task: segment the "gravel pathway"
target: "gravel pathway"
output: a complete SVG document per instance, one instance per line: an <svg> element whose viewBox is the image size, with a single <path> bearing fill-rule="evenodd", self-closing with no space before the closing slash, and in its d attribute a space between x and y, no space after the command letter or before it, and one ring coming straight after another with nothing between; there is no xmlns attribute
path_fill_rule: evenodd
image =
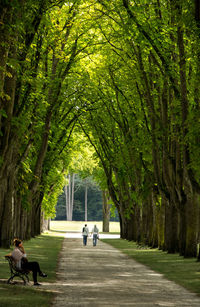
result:
<svg viewBox="0 0 200 307"><path fill-rule="evenodd" d="M56 293L52 306L54 307L75 306L89 306L93 307L100 306L107 306L111 307L118 306L137 306L141 307L160 306L176 306L185 307L200 306L200 297L197 296L172 282L165 279L162 275L155 272L143 265L138 263L111 246L100 241L96 247L92 247L92 240L89 238L87 247L82 245L82 239L77 237L67 237L64 241L63 247L60 256L60 261L57 274L57 283L52 286L52 290ZM51 288L49 284L47 288Z"/></svg>

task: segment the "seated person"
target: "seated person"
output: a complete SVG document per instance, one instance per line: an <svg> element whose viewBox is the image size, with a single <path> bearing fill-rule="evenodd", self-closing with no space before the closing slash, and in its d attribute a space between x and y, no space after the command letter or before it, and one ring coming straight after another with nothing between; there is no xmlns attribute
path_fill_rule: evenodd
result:
<svg viewBox="0 0 200 307"><path fill-rule="evenodd" d="M21 240L17 239L14 239L14 245L15 247L12 253L12 256L15 262L17 268L20 269L30 271L32 271L33 275L33 277L34 285L39 286L37 285L42 285L37 282L37 273L39 273L39 276L43 277L47 277L47 275L43 273L42 272L41 270L38 262L29 262L27 258L26 257L25 251Z"/></svg>

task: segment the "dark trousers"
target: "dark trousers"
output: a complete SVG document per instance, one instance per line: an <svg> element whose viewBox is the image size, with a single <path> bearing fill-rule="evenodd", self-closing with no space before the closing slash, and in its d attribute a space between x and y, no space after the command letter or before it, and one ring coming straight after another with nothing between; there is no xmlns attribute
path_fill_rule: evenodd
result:
<svg viewBox="0 0 200 307"><path fill-rule="evenodd" d="M87 235L83 235L83 245L85 245L86 247L87 243Z"/></svg>
<svg viewBox="0 0 200 307"><path fill-rule="evenodd" d="M24 263L23 264L22 268L27 270L32 271L33 275L33 281L36 282L37 282L37 273L42 273L40 269L40 267L38 262L28 262L28 261Z"/></svg>
<svg viewBox="0 0 200 307"><path fill-rule="evenodd" d="M96 246L97 244L97 234L93 234L93 246Z"/></svg>

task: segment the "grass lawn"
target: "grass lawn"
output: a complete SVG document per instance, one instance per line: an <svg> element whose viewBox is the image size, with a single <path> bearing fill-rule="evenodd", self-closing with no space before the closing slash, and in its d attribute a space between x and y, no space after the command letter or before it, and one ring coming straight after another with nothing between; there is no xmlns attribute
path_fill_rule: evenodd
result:
<svg viewBox="0 0 200 307"><path fill-rule="evenodd" d="M43 290L42 287L32 287L32 274L28 274L31 282L31 286L24 286L22 283L7 285L5 280L10 276L10 273L7 261L5 260L4 256L12 251L14 249L6 249L0 248L0 306L4 306L13 307L11 306L19 307L17 306L23 307L27 306L32 307L38 307L36 306L45 307L50 306L50 303L53 297L53 293ZM48 233L50 234L45 234L24 242L25 251L26 251L29 261L38 261L42 270L49 276L44 279L38 278L39 281L43 282L55 282L56 278L56 270L58 255L61 249L63 238L62 234L56 233ZM13 280L17 280L17 278Z"/></svg>
<svg viewBox="0 0 200 307"><path fill-rule="evenodd" d="M54 231L59 231L70 232L81 232L84 225L87 224L90 231L91 231L94 225L95 223L99 229L100 232L102 232L102 222L100 221L94 222L96 221L90 221L86 222L82 221L51 221L50 224L50 229ZM110 222L110 232L108 233L119 233L120 231L120 227L119 222Z"/></svg>
<svg viewBox="0 0 200 307"><path fill-rule="evenodd" d="M104 239L102 241L112 245L114 247L119 249L126 254L143 264L158 272L162 273L167 279L175 281L177 284L181 285L191 291L196 293L200 296L200 262L197 262L195 258L189 258L185 259L177 254L169 254L166 252L161 251L157 249L153 249L143 246L139 246L134 242L129 241L121 239Z"/></svg>

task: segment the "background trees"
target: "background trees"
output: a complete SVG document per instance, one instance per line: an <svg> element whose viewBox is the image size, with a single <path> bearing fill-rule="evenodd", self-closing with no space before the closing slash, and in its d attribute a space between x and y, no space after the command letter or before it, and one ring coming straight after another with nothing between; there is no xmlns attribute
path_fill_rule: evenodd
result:
<svg viewBox="0 0 200 307"><path fill-rule="evenodd" d="M98 186L96 186L94 181L90 178L87 183L88 187L88 192L87 190L88 195L87 212L87 220L90 221L98 221L102 220L102 193ZM74 196L73 219L75 221L84 221L85 219L85 183L77 174L75 177ZM66 210L65 201L66 193L65 195L64 193L60 195L56 208L56 219L59 220L66 220Z"/></svg>

